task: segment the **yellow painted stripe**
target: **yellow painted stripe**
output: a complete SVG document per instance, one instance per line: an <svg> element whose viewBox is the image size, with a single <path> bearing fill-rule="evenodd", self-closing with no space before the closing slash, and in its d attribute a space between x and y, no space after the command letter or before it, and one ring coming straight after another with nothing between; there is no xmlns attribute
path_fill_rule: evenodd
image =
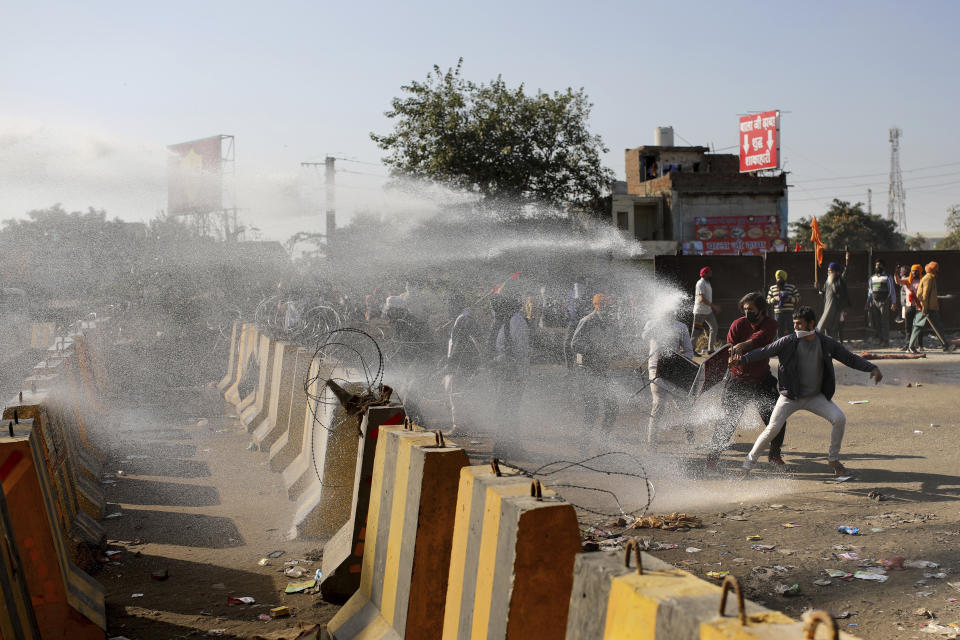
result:
<svg viewBox="0 0 960 640"><path fill-rule="evenodd" d="M492 470L488 467L475 466L462 468L458 488L457 509L455 517L448 585L443 630L443 639L456 640L461 612L467 553L467 544L470 532L470 518L474 486L480 476L492 475Z"/></svg>
<svg viewBox="0 0 960 640"><path fill-rule="evenodd" d="M677 570L645 572L642 576L635 573L626 574L612 579L607 607L604 640L655 640L659 603L664 600L715 594L719 601L719 590L717 586L699 579L688 572Z"/></svg>
<svg viewBox="0 0 960 640"><path fill-rule="evenodd" d="M489 487L486 492L484 517L481 538L480 554L476 578L476 589L471 637L476 638L486 638L491 611L492 592L496 570L497 552L502 502L504 498L529 494L530 488L529 479L523 478L519 483Z"/></svg>
<svg viewBox="0 0 960 640"><path fill-rule="evenodd" d="M404 539L404 524L407 501L411 499L409 492L411 484L410 471L410 462L413 445L419 444L426 445L434 443L436 438L432 435L406 434L401 433L397 456L391 513L384 573L382 602L380 606L384 619L393 626L396 606L400 554ZM413 484L418 488L423 478L414 479ZM419 500L419 488L416 492Z"/></svg>
<svg viewBox="0 0 960 640"><path fill-rule="evenodd" d="M374 559L376 554L376 545L379 526L379 515L381 507L381 490L383 486L387 436L389 432L397 429L399 427L380 427L377 440L366 525L367 529L367 541L362 563L361 582L359 590L366 598L370 597L373 578Z"/></svg>

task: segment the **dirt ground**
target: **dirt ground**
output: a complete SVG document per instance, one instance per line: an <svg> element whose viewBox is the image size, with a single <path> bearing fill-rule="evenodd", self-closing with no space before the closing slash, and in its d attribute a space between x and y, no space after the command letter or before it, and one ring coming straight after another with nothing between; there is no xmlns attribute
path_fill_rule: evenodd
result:
<svg viewBox="0 0 960 640"><path fill-rule="evenodd" d="M656 450L642 454L657 493L650 512L686 511L703 519L703 528L680 531L622 530L603 517L582 511L582 525L609 530L613 540L622 535L647 538L653 546L675 544L679 549L652 551L657 556L704 577L707 571L729 571L742 579L751 598L795 617L808 607L845 615L840 624L863 638L924 638L919 628L929 620L914 611L928 609L943 625L960 619L960 578L960 480L957 476L960 356L932 353L923 361L879 361L886 378L880 387L869 386L866 374L837 367L841 384L835 399L849 417L842 458L858 475L846 483L829 483L825 455L829 425L814 416L801 413L790 420L784 451L788 472L778 474L761 465L747 480L735 472L756 431L739 432L718 476L701 474L703 454L680 444L680 434L668 434ZM299 624L326 623L337 609L314 594L285 595L284 561L297 559L312 575L322 543L286 539L294 505L286 499L279 474L271 473L261 453L247 450L249 438L206 389L181 389L149 406L117 408L105 446L111 455L104 471L123 474L105 486L110 511L123 515L104 521L112 550L118 551L96 576L105 586L110 637L122 635L134 640L221 635L228 638L293 637ZM939 569L891 570L885 583L832 578L826 586L814 584L829 568L850 572L892 556L936 562ZM643 418L628 406L616 426L620 445L642 449L636 426ZM257 616L280 604L291 606L294 617L261 622ZM485 439L463 441L478 461L490 457ZM778 585L799 585L800 595L788 597L775 594ZM227 606L227 596L252 596L257 604ZM862 536L838 534L837 525L859 526ZM284 554L263 567L257 563L274 550ZM167 569L170 578L157 582L150 574ZM859 562L839 558L841 552L858 553ZM776 545L772 551L754 551L752 544ZM870 497L873 491L884 495L882 502Z"/></svg>

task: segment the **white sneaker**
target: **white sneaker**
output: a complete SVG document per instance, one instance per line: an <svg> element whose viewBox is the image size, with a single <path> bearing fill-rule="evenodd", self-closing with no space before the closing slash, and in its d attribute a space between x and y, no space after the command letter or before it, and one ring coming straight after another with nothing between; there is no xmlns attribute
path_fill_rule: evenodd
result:
<svg viewBox="0 0 960 640"><path fill-rule="evenodd" d="M742 464L741 468L747 471L751 470L753 467L755 461L751 460L748 456Z"/></svg>

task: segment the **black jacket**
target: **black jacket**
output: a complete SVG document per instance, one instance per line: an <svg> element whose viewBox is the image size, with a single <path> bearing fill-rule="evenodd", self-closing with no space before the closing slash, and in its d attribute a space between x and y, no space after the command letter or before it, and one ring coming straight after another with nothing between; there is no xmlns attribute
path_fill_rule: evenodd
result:
<svg viewBox="0 0 960 640"><path fill-rule="evenodd" d="M779 359L778 374L778 388L781 394L792 400L798 399L799 383L798 363L796 357L798 338L794 332L765 346L751 351L743 357L743 362L747 363L776 355ZM850 352L834 339L818 332L816 336L821 343L823 362L822 393L828 400L832 398L836 389L836 378L832 360L836 359L847 366L862 371L869 372L876 368L874 364Z"/></svg>

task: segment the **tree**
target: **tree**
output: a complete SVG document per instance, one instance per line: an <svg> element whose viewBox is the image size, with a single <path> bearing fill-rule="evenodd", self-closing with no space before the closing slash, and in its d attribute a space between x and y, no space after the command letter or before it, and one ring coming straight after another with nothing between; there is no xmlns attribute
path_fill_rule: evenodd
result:
<svg viewBox="0 0 960 640"><path fill-rule="evenodd" d="M948 215L945 224L948 234L944 239L937 243L935 249L960 250L960 203L947 208Z"/></svg>
<svg viewBox="0 0 960 640"><path fill-rule="evenodd" d="M909 251L921 251L926 248L927 240L923 235L918 232L915 236L906 237L906 246Z"/></svg>
<svg viewBox="0 0 960 640"><path fill-rule="evenodd" d="M613 172L601 165L601 155L608 151L600 137L589 132L587 122L592 107L583 89L527 94L523 85L510 89L500 76L488 84L477 84L461 77L462 57L456 66L444 72L436 65L423 83L415 81L401 87L405 95L392 100L392 109L384 114L394 121L394 131L384 135L371 133L371 138L389 155L383 160L395 175L427 180L479 194L485 203L500 206L510 202L514 208L534 202L561 207L572 205L583 208L602 201L613 179Z"/></svg>
<svg viewBox="0 0 960 640"><path fill-rule="evenodd" d="M835 199L826 213L818 218L821 238L828 248L837 249L848 247L852 250L865 250L871 248L882 250L901 250L907 247L904 236L896 231L896 224L878 215L865 213L862 203L858 202L852 205L848 202ZM800 242L803 248L809 250L814 247L810 239L812 218L803 218L789 224L792 231L791 241Z"/></svg>

